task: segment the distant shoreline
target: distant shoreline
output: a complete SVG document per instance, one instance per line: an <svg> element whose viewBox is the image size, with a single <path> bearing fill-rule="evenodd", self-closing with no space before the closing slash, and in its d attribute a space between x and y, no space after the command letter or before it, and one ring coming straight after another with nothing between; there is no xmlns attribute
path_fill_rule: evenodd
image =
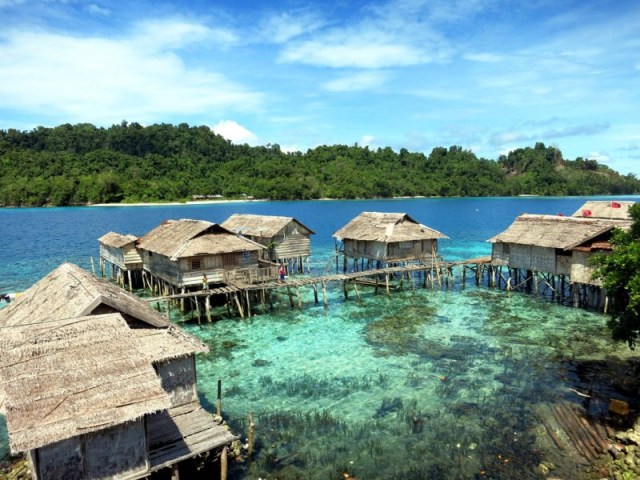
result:
<svg viewBox="0 0 640 480"><path fill-rule="evenodd" d="M110 203L88 204L89 207L132 207L155 206L183 206L204 205L219 204L240 203L263 202L271 201L268 199L227 199L225 200L202 200L179 202L147 202L125 203Z"/></svg>

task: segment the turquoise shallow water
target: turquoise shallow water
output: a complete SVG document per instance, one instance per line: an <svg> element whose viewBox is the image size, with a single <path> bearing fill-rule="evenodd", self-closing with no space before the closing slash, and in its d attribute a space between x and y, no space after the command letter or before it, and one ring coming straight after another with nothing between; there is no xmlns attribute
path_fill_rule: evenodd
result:
<svg viewBox="0 0 640 480"><path fill-rule="evenodd" d="M576 373L582 361L627 354L626 348L608 341L603 315L541 302L528 296L474 288L460 292L417 289L395 293L389 298L364 292L362 303L340 300L341 291L333 291L330 307L315 307L310 296L303 310L291 310L285 298L275 314L262 314L251 319L219 322L203 328L187 327L210 345L212 351L198 360L199 381L204 400L214 405L217 379L223 380L223 411L235 427L246 434L246 414L254 411L258 452L252 465L235 471L235 478L337 478L345 470L362 478L539 478L534 470L541 460L553 455L553 449L537 429L540 425L531 408L538 402L580 401L570 388L587 389L590 378L580 379ZM567 478L580 478L582 472L571 458L553 458Z"/></svg>
<svg viewBox="0 0 640 480"><path fill-rule="evenodd" d="M625 366L619 360L630 356L626 346L611 343L603 315L556 305L522 294L509 294L484 288L446 291L410 289L386 297L362 286L362 305L352 296L345 302L340 284L332 284L329 291L329 308L314 305L312 291L303 289L304 309L291 309L287 298L282 298L272 313L260 310L252 319L226 319L201 327L190 323L184 327L210 344L212 352L198 358L199 389L206 406L214 407L217 379L223 382L223 413L238 433L247 435L247 414L253 411L256 425L256 455L252 464L233 467L232 479L336 479L347 471L363 479L539 479L534 469L542 459L554 461L559 478L583 479L584 472L577 458L557 455L532 411L538 402L581 401L570 389L586 391L593 379L601 393L614 393L611 368ZM451 237L441 243L440 252L448 261L490 254L487 239L505 229L520 212L572 214L585 198L499 198L495 199L427 199L319 202L271 202L201 206L100 208L0 209L0 292L24 290L62 262L70 260L90 270L90 257L98 258L97 238L109 231L142 235L166 218L197 218L219 223L235 212L294 216L317 232L312 239L312 268L315 274L335 271L334 244L331 234L362 211L404 212ZM6 426L0 421L1 454L7 455ZM630 399L615 391L617 398Z"/></svg>

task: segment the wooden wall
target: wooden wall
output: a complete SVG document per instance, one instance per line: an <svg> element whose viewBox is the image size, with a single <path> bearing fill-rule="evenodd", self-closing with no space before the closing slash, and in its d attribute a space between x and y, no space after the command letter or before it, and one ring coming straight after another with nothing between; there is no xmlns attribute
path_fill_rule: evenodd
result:
<svg viewBox="0 0 640 480"><path fill-rule="evenodd" d="M68 480L99 479L111 479L124 478L146 472L149 468L146 443L146 437L143 418L114 427L54 443L37 449L34 455L29 455L38 464L33 467L34 477L38 479L63 479Z"/></svg>
<svg viewBox="0 0 640 480"><path fill-rule="evenodd" d="M100 257L110 263L115 265L124 270L126 268L123 249L106 245L100 244Z"/></svg>
<svg viewBox="0 0 640 480"><path fill-rule="evenodd" d="M196 369L194 355L183 358L166 361L155 365L163 387L170 397L172 407L192 402L197 400Z"/></svg>
<svg viewBox="0 0 640 480"><path fill-rule="evenodd" d="M308 257L311 252L311 243L310 238L300 235L291 235L279 242L275 250L275 256L270 260L277 261L280 259L288 259L302 257Z"/></svg>
<svg viewBox="0 0 640 480"><path fill-rule="evenodd" d="M594 268L590 264L590 260L594 254L593 252L572 251L573 252L570 277L572 282L601 286L602 284L600 280L591 279Z"/></svg>
<svg viewBox="0 0 640 480"><path fill-rule="evenodd" d="M407 242L398 242L388 243L376 241L362 241L349 239L345 239L343 243L345 256L349 258L363 258L384 261L395 261L418 260L432 257L432 248L437 252L437 240L422 240Z"/></svg>

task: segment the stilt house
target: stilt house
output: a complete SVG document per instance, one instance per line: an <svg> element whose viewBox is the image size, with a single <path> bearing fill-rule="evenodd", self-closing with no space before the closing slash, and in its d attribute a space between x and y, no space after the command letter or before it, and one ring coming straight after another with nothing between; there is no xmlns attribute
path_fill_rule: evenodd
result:
<svg viewBox="0 0 640 480"><path fill-rule="evenodd" d="M289 217L246 214L234 214L221 224L224 228L246 237L268 248L269 261L286 264L289 273L304 272L305 263L309 271L309 259L311 252L311 245L310 236L316 233L294 218Z"/></svg>
<svg viewBox="0 0 640 480"><path fill-rule="evenodd" d="M73 479L142 478L163 468L172 467L175 472L179 462L232 443L236 438L200 406L197 391L195 353L208 351L206 346L165 319L135 296L70 264L63 264L28 290L15 302L0 311L0 392L5 406L11 453L27 452L35 479Z"/></svg>
<svg viewBox="0 0 640 480"><path fill-rule="evenodd" d="M182 288L202 285L205 275L208 284L254 283L268 279L276 279L276 268L260 267L266 247L232 232L217 224L199 220L182 219L166 221L142 237L138 242L138 248L142 255L144 271L153 278L161 280L174 287Z"/></svg>
<svg viewBox="0 0 640 480"><path fill-rule="evenodd" d="M592 279L593 268L589 262L594 253L611 251L609 240L613 230L617 225L607 220L547 215L522 214L505 231L488 240L492 245L492 265L565 276L570 276L571 282L594 285L598 282Z"/></svg>
<svg viewBox="0 0 640 480"><path fill-rule="evenodd" d="M358 270L358 260L362 261L359 269L365 269L364 260L367 260L368 268L378 268L392 264L431 261L436 259L438 248L438 240L448 238L443 234L418 222L405 213L391 213L363 212L342 228L335 232L333 236L342 243L342 250L344 257L344 267L346 271L348 259L353 259L355 270Z"/></svg>
<svg viewBox="0 0 640 480"><path fill-rule="evenodd" d="M629 214L629 208L636 203L632 201L588 201L578 209L572 216L582 218L603 219L611 221L620 222L623 224L630 224L632 220Z"/></svg>
<svg viewBox="0 0 640 480"><path fill-rule="evenodd" d="M107 265L111 267L111 277L123 286L128 283L130 290L133 286L133 281L132 274L135 272L141 272L143 266L142 262L142 258L136 246L138 238L133 235L124 235L114 232L110 232L99 238L100 252L100 270L104 277Z"/></svg>

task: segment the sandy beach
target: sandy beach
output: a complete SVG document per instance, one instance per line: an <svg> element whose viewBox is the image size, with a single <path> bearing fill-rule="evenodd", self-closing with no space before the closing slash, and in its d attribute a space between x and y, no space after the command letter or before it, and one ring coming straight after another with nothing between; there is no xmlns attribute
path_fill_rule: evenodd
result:
<svg viewBox="0 0 640 480"><path fill-rule="evenodd" d="M127 203L108 203L90 204L87 206L96 207L132 207L155 206L168 206L207 205L218 204L241 203L264 202L268 202L270 199L225 199L221 200L203 200L179 202L149 202Z"/></svg>

